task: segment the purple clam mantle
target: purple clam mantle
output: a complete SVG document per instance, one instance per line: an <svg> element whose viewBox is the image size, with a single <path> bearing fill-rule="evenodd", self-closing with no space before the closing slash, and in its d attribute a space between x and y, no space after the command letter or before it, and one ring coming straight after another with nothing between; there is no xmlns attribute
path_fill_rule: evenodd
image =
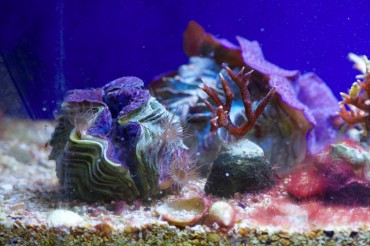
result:
<svg viewBox="0 0 370 246"><path fill-rule="evenodd" d="M250 41L242 37L237 36L236 40L237 39L239 43L242 57L245 64L251 68L263 74L268 75L276 75L280 76L294 79L299 76L299 70L291 70L293 71L283 69L265 60L262 50L259 45L257 41Z"/></svg>
<svg viewBox="0 0 370 246"><path fill-rule="evenodd" d="M103 103L103 98L104 92L102 89L98 88L99 89L94 89L82 90L78 89L69 91L66 97L64 102L67 103L78 103L82 102L99 103Z"/></svg>
<svg viewBox="0 0 370 246"><path fill-rule="evenodd" d="M328 86L314 73L308 73L298 78L299 91L298 92L298 99L308 107L316 122L315 127L309 132L308 139L308 147L311 153L316 153L332 142L338 134L338 132L334 125L334 120L338 117L337 113L339 110L338 101Z"/></svg>
<svg viewBox="0 0 370 246"><path fill-rule="evenodd" d="M105 94L104 97L104 101L109 107L114 117L119 117L128 113L135 110L139 109L145 103L147 103L150 98L150 94L149 91L141 89L144 85L143 81L135 77L122 77L111 82L104 86L103 89Z"/></svg>

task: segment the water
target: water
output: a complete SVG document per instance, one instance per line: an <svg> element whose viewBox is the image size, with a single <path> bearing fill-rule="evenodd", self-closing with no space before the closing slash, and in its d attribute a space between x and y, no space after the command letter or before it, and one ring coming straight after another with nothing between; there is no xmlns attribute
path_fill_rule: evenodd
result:
<svg viewBox="0 0 370 246"><path fill-rule="evenodd" d="M38 4L21 1L25 8L34 10L28 13L18 8L19 4L7 3L2 4L9 14L4 16L1 41L2 52L10 51L27 38L26 44L19 45L18 49L28 50L26 63L37 60L37 70L45 71L39 74L33 71L32 85L21 81L17 82L28 101L36 117L52 117L50 112L57 105L50 105L48 112L40 112L43 101L62 100L64 94L56 90L53 94L48 91L49 85L52 90L93 87L98 87L122 75L139 75L146 83L159 73L173 70L187 61L182 51L182 34L189 20L195 19L210 32L221 37L226 38L235 43L235 36L239 35L261 43L267 59L287 69L298 69L304 72L314 71L329 84L337 97L342 88L338 84L351 84L356 73L348 68L352 65L347 60L347 53L368 54L368 36L367 27L368 17L364 1L352 5L349 1L334 3L312 3L303 5L299 2L291 3L290 1L270 2L261 1L257 3L239 2L229 3L223 0L214 5L209 0L193 9L194 1L182 1L175 4L169 1L162 4L146 1L132 3L125 1L110 3L91 3L86 5L81 2L74 3L61 1L45 4ZM39 97L33 98L31 91L42 91ZM224 18L217 18L220 12ZM155 58L154 63L148 57ZM70 83L62 85L64 80ZM142 15L146 18L136 18Z"/></svg>
<svg viewBox="0 0 370 246"><path fill-rule="evenodd" d="M64 68L65 70L65 65L64 65L66 57L65 58L64 31L64 1L62 0L58 4L57 9L59 9L59 37L57 45L59 53L57 56L56 72L55 79L55 83L54 87L56 98L60 99L64 96L63 94L66 90L66 82Z"/></svg>
<svg viewBox="0 0 370 246"><path fill-rule="evenodd" d="M150 242L158 244L197 243L197 239L212 242L244 242L264 244L274 241L296 243L305 235L311 235L299 243L347 243L368 244L370 210L369 99L369 63L363 55L370 55L369 13L366 2L337 1L308 3L285 1L197 1L115 1L108 3L58 0L45 3L2 3L4 11L0 21L0 173L0 230L7 230L3 243L42 238L47 243L68 242L69 226L81 226L84 236L71 234L76 243L85 237L96 244L105 240L121 244ZM88 122L82 132L67 120L50 142L52 130L60 124L57 120L63 102L65 107L86 110L80 105L94 105L94 110L85 114L77 110L81 122ZM50 226L51 211L70 210L57 218L55 235L47 231L45 238L20 225ZM170 141L163 135L173 122L162 121L166 117L182 121L176 124L176 141ZM124 78L125 83L103 87L109 82L123 76L138 76L146 87L141 89L137 79ZM52 149L59 165L64 167L58 178L55 172L55 162L47 157ZM246 88L240 72L243 65L247 71L254 70ZM25 236L14 235L13 227L25 228ZM239 136L248 121L254 126L245 135ZM275 95L266 97L274 85L276 89ZM202 93L203 81L211 88ZM73 89L82 89L67 97L67 92ZM159 103L168 106L169 114ZM157 236L169 233L177 236ZM172 233L167 224L174 225ZM361 71L351 68L356 65ZM359 79L359 85L352 84Z"/></svg>

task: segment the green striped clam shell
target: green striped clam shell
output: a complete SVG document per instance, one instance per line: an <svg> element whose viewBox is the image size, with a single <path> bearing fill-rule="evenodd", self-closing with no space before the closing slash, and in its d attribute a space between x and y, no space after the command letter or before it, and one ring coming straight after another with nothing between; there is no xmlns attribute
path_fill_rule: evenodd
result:
<svg viewBox="0 0 370 246"><path fill-rule="evenodd" d="M110 106L106 104L103 99L96 100L84 99L84 93L80 99L67 101L63 103L57 126L49 143L53 148L49 158L56 161L56 170L59 181L64 194L70 197L77 197L86 201L109 200L121 200L132 201L139 198L145 200L160 193L159 182L179 150L188 151L183 143L181 137L169 140L163 137L165 130L164 126L169 124L180 132L182 128L177 117L170 113L154 98L150 97L132 110L118 115L113 119ZM136 137L131 139L127 132L134 126Z"/></svg>

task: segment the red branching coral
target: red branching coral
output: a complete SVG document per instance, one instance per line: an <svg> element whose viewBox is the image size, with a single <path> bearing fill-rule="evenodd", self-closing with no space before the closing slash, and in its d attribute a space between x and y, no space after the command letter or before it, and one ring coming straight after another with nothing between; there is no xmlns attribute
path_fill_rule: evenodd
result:
<svg viewBox="0 0 370 246"><path fill-rule="evenodd" d="M340 103L340 109L339 114L343 119L346 122L351 125L356 124L362 125L364 132L365 136L369 137L368 133L370 129L370 63L366 56L360 57L353 54L350 54L349 58L355 62L354 67L360 70L363 74L357 77L363 79L353 83L348 93L341 93L342 99L343 99ZM345 104L347 107L346 109Z"/></svg>
<svg viewBox="0 0 370 246"><path fill-rule="evenodd" d="M243 103L247 120L240 127L233 124L230 118L230 112L234 95L226 79L220 74L221 81L226 99L224 104L214 90L213 90L204 83L203 90L213 101L217 107L217 109L209 102L205 99L205 104L212 113L214 117L211 121L211 132L216 132L219 128L224 127L228 133L234 136L242 136L244 135L253 128L258 118L262 113L276 91L276 87L272 87L266 96L263 98L254 111L252 109L252 104L248 88L249 80L253 71L245 72L244 66L237 75L228 67L226 67L227 73L236 84L240 90Z"/></svg>

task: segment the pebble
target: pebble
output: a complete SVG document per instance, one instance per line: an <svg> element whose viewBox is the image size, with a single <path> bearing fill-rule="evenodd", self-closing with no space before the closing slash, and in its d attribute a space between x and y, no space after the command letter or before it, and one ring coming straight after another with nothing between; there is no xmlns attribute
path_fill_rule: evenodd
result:
<svg viewBox="0 0 370 246"><path fill-rule="evenodd" d="M0 212L0 221L5 220L8 216L6 213L2 212Z"/></svg>
<svg viewBox="0 0 370 246"><path fill-rule="evenodd" d="M218 234L214 233L208 235L208 240L211 242L215 243L219 242L221 238Z"/></svg>
<svg viewBox="0 0 370 246"><path fill-rule="evenodd" d="M84 221L84 220L81 216L74 212L68 210L58 209L49 213L47 217L47 222L48 226L53 227L57 227L62 226L71 227L75 226L80 225L80 223Z"/></svg>
<svg viewBox="0 0 370 246"><path fill-rule="evenodd" d="M97 208L98 209L94 209L89 211L88 212L91 217L97 217L101 215L106 215L109 213L105 210L101 209Z"/></svg>
<svg viewBox="0 0 370 246"><path fill-rule="evenodd" d="M15 204L10 207L12 211L15 211L20 210L25 208L25 204L23 202Z"/></svg>
<svg viewBox="0 0 370 246"><path fill-rule="evenodd" d="M205 222L207 225L211 225L215 223L222 227L230 227L234 225L236 212L234 207L228 203L223 201L219 201L212 204L207 216Z"/></svg>
<svg viewBox="0 0 370 246"><path fill-rule="evenodd" d="M112 225L109 221L102 221L102 222L96 225L95 224L95 228L97 231L106 232L104 233L109 233L114 231L114 227Z"/></svg>
<svg viewBox="0 0 370 246"><path fill-rule="evenodd" d="M13 187L13 185L12 184L8 184L4 183L6 184L1 184L0 187L0 189L4 190L6 192L12 191Z"/></svg>
<svg viewBox="0 0 370 246"><path fill-rule="evenodd" d="M19 162L23 163L28 164L32 162L33 158L30 152L28 147L24 144L20 144L11 147L8 152L8 155L12 156Z"/></svg>

